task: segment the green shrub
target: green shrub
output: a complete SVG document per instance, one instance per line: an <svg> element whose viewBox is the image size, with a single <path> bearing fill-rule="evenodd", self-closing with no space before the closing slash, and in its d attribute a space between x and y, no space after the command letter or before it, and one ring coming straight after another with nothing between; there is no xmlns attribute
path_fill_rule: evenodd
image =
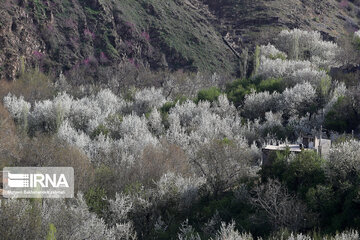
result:
<svg viewBox="0 0 360 240"><path fill-rule="evenodd" d="M212 87L207 89L201 90L199 91L197 97L196 102L203 101L207 101L212 102L217 100L221 93L220 89L216 87Z"/></svg>
<svg viewBox="0 0 360 240"><path fill-rule="evenodd" d="M268 91L271 93L275 91L280 92L280 93L285 90L285 85L282 78L270 78L268 79L262 80L259 84L257 88L258 91Z"/></svg>
<svg viewBox="0 0 360 240"><path fill-rule="evenodd" d="M325 117L325 128L339 132L350 132L358 127L360 117L357 111L353 107L355 104L350 96L346 96L342 97L339 97L337 101L332 108Z"/></svg>
<svg viewBox="0 0 360 240"><path fill-rule="evenodd" d="M238 107L243 102L245 95L250 93L252 89L256 89L256 82L254 82L249 79L243 78L244 79L239 79L229 84L226 88L226 93L229 100L233 102L236 107Z"/></svg>
<svg viewBox="0 0 360 240"><path fill-rule="evenodd" d="M188 99L184 96L180 96L182 97L178 97L173 101L166 102L160 109L160 112L163 113L169 113L171 108L175 107L175 106L177 103L181 104L183 103Z"/></svg>
<svg viewBox="0 0 360 240"><path fill-rule="evenodd" d="M285 54L281 53L279 53L275 55L270 55L269 58L275 60L277 59L286 60L286 58L287 58Z"/></svg>
<svg viewBox="0 0 360 240"><path fill-rule="evenodd" d="M116 192L119 192L119 177L114 169L104 165L99 166L95 171L95 179L94 181L96 188L104 189L104 190L109 198L111 198L115 197Z"/></svg>
<svg viewBox="0 0 360 240"><path fill-rule="evenodd" d="M106 190L102 188L98 187L91 187L87 193L85 195L85 199L88 207L90 211L95 213L100 217L105 219L109 204L107 200L105 200L107 196L106 194Z"/></svg>
<svg viewBox="0 0 360 240"><path fill-rule="evenodd" d="M94 139L101 134L105 136L108 136L110 132L110 130L102 124L101 124L91 133L90 138L93 139Z"/></svg>
<svg viewBox="0 0 360 240"><path fill-rule="evenodd" d="M283 180L287 184L288 189L298 193L304 197L307 192L309 188L313 188L318 185L325 183L325 174L323 168L324 160L314 151L309 150L305 150L298 154L296 154L295 158L291 160L284 174Z"/></svg>
<svg viewBox="0 0 360 240"><path fill-rule="evenodd" d="M314 151L309 150L305 150L300 153L296 154L294 157L290 157L290 153L289 149L283 151L271 152L269 156L269 161L271 164L263 167L263 168L260 172L263 179L265 180L269 178L278 179L287 186L288 189L297 193L304 197L309 189L321 184L325 183L325 174L323 168L324 160Z"/></svg>
<svg viewBox="0 0 360 240"><path fill-rule="evenodd" d="M170 109L174 107L175 107L176 103L177 102L170 101L172 102L166 102L160 109L161 113L169 113Z"/></svg>
<svg viewBox="0 0 360 240"><path fill-rule="evenodd" d="M260 65L260 47L257 45L255 49L254 58L254 68L253 75L256 75L259 67Z"/></svg>
<svg viewBox="0 0 360 240"><path fill-rule="evenodd" d="M354 42L355 48L358 50L360 50L360 37L355 37Z"/></svg>
<svg viewBox="0 0 360 240"><path fill-rule="evenodd" d="M268 159L269 165L263 166L259 173L264 182L265 181L270 178L273 179L278 179L281 181L284 177L284 175L288 166L288 162L287 161L290 154L290 149L288 148L284 150L286 151L273 151L269 153Z"/></svg>
<svg viewBox="0 0 360 240"><path fill-rule="evenodd" d="M49 225L49 229L48 233L46 237L46 240L56 240L56 235L55 237L56 232L56 228L54 224L50 223Z"/></svg>

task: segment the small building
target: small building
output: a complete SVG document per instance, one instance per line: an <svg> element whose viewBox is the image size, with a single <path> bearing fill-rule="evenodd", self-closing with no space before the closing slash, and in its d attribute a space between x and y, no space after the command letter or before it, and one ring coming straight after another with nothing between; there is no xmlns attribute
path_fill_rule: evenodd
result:
<svg viewBox="0 0 360 240"><path fill-rule="evenodd" d="M273 145L271 144L265 145L262 149L262 165L264 166L272 164L269 160L269 155L270 157L271 152L280 151L284 151L287 149L292 153L293 153L297 154L302 152L303 151L316 151L321 157L326 158L330 155L329 154L331 146L331 139L319 138L316 136L305 136L304 138L303 136L301 143L291 144L284 143L280 144Z"/></svg>

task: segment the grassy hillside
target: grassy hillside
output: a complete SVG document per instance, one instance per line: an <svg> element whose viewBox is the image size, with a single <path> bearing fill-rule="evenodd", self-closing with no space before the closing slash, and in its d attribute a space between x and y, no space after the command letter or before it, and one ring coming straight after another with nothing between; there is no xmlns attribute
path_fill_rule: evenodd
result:
<svg viewBox="0 0 360 240"><path fill-rule="evenodd" d="M243 0L120 0L30 0L5 0L0 2L0 79L14 79L22 65L38 66L45 71L58 74L61 70L65 72L89 67L91 74L96 76L97 67L115 67L121 62L126 61L137 66L141 64L148 65L154 70L163 69L193 71L234 73L238 70L237 60L234 55L221 38L228 35L231 43L239 53L245 47L253 48L257 44L266 43L284 28L299 28L307 30L318 30L328 39L339 39L359 28L360 5L359 0L326 1L310 0L303 1L297 0L284 1L280 0L269 1L259 0L255 1Z"/></svg>
<svg viewBox="0 0 360 240"><path fill-rule="evenodd" d="M255 1L243 0L201 0L207 4L214 15L219 18L222 24L219 30L223 34L228 31L239 43L254 45L262 43L266 43L275 36L281 29L288 28L300 28L306 30L315 30L319 31L328 39L335 40L340 38L359 29L360 5L360 1L356 0L351 1L345 0L328 0L324 1L314 0L289 0L285 1L281 0L268 1L260 0Z"/></svg>
<svg viewBox="0 0 360 240"><path fill-rule="evenodd" d="M1 78L13 78L20 67L21 59L25 60L28 64L39 65L45 70L58 72L60 70L67 71L85 64L108 66L113 66L122 61L126 60L136 65L141 63L148 64L154 69L159 69L168 67L172 70L184 69L192 71L223 72L234 72L234 62L233 55L223 42L220 34L215 29L209 21L211 17L209 13L204 12L202 7L196 6L187 1L149 1L139 0L135 1L95 0L88 1L76 0L58 0L52 1L36 0L34 1L1 1L2 14L0 28L0 32L2 52L0 58L4 58L2 65L3 72Z"/></svg>
<svg viewBox="0 0 360 240"><path fill-rule="evenodd" d="M219 33L218 34L208 20L208 16L202 13L199 8L188 1L174 1L140 0L136 1L126 0L120 3L114 0L114 5L122 11L125 21L136 24L134 26L149 32L149 36L151 43L156 47L167 53L167 59L173 68L177 68L184 67L193 70L200 69L198 70L222 71L224 70L228 72L233 70L232 57L231 53L224 44Z"/></svg>

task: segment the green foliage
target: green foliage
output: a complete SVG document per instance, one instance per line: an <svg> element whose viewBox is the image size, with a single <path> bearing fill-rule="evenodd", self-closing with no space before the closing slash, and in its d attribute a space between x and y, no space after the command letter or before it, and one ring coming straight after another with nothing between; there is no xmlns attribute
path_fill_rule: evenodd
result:
<svg viewBox="0 0 360 240"><path fill-rule="evenodd" d="M141 191L143 190L143 185L139 182L135 182L130 184L126 186L125 185L124 192L125 193L130 195L134 194L138 194L142 192Z"/></svg>
<svg viewBox="0 0 360 240"><path fill-rule="evenodd" d="M90 138L93 139L94 139L101 134L105 136L108 136L110 132L110 131L107 127L102 124L101 124L91 133Z"/></svg>
<svg viewBox="0 0 360 240"><path fill-rule="evenodd" d="M176 69L185 69L193 71L195 70L213 72L235 72L235 62L231 50L226 46L221 37L216 31L214 27L209 24L207 19L198 10L185 7L186 6L178 1L167 1L166 3L156 0L140 0L136 1L130 0L124 0L122 1L115 1L116 6L122 13L121 18L126 22L133 24L133 30L137 31L140 29L153 29L156 33L150 36L152 44L159 46L163 49L165 48L171 58L170 64ZM153 14L149 14L149 9L152 9Z"/></svg>
<svg viewBox="0 0 360 240"><path fill-rule="evenodd" d="M327 77L321 79L319 88L321 96L327 96L331 87L331 79L328 75Z"/></svg>
<svg viewBox="0 0 360 240"><path fill-rule="evenodd" d="M233 145L234 143L234 141L229 139L225 137L226 138L224 138L221 140L219 140L219 144L226 145Z"/></svg>
<svg viewBox="0 0 360 240"><path fill-rule="evenodd" d="M216 87L212 87L207 89L201 90L198 92L196 102L203 101L207 101L212 102L217 100L221 93L220 89Z"/></svg>
<svg viewBox="0 0 360 240"><path fill-rule="evenodd" d="M166 102L160 109L161 113L169 113L170 109L176 106L176 103L172 101L173 102Z"/></svg>
<svg viewBox="0 0 360 240"><path fill-rule="evenodd" d="M105 200L107 196L106 191L106 190L100 187L91 187L87 193L85 195L85 199L89 210L97 214L100 217L105 219L108 208L109 204L107 200Z"/></svg>
<svg viewBox="0 0 360 240"><path fill-rule="evenodd" d="M85 7L86 14L87 13L91 15L99 15L100 13L100 11L96 10L93 9L89 7Z"/></svg>
<svg viewBox="0 0 360 240"><path fill-rule="evenodd" d="M116 49L111 43L107 34L106 35L105 33L103 38L106 45L106 52L114 59L118 58L120 56L118 51Z"/></svg>
<svg viewBox="0 0 360 240"><path fill-rule="evenodd" d="M325 128L339 132L350 132L358 127L358 125L360 117L357 111L353 107L353 105L352 100L350 96L345 96L343 97L339 97L337 101L332 108L327 114L325 117Z"/></svg>
<svg viewBox="0 0 360 240"><path fill-rule="evenodd" d="M46 240L56 240L56 235L55 237L56 232L56 228L54 224L51 223L49 226L49 230L47 235Z"/></svg>
<svg viewBox="0 0 360 240"><path fill-rule="evenodd" d="M360 51L360 37L355 37L354 40L354 45L356 49Z"/></svg>
<svg viewBox="0 0 360 240"><path fill-rule="evenodd" d="M24 75L25 71L25 60L23 56L21 56L20 61L20 75Z"/></svg>
<svg viewBox="0 0 360 240"><path fill-rule="evenodd" d="M336 145L352 140L350 139L354 139L353 138L352 134L348 134L344 133L345 134L342 134L338 137L332 142L332 145Z"/></svg>
<svg viewBox="0 0 360 240"><path fill-rule="evenodd" d="M243 229L243 231L250 231L255 235L264 235L269 233L269 228L262 224L255 223L251 220L251 216L255 213L255 209L246 201L238 199L233 192L228 192L216 198L210 197L203 197L199 202L195 204L188 210L186 214L175 211L167 206L163 221L171 223L170 224L165 231L160 231L154 232L154 239L175 239L177 235L179 228L184 221L188 218L188 224L192 226L194 230L200 233L201 239L210 239L220 226L220 220L226 222L230 222L234 220L238 229ZM211 222L211 224L208 229L215 232L203 231L204 224Z"/></svg>
<svg viewBox="0 0 360 240"><path fill-rule="evenodd" d="M298 193L302 196L305 195L309 188L312 188L319 184L323 184L325 181L325 174L323 168L324 160L320 158L318 154L314 151L305 150L295 156L289 164L283 176L283 180L286 184L289 189L294 191Z"/></svg>
<svg viewBox="0 0 360 240"><path fill-rule="evenodd" d="M275 91L282 93L285 89L285 86L282 78L271 78L267 79L255 78L242 78L235 81L227 85L226 89L225 91L229 100L233 102L236 107L241 105L245 97L245 95L249 94L253 89L259 92L268 91L271 93Z"/></svg>
<svg viewBox="0 0 360 240"><path fill-rule="evenodd" d="M178 103L181 104L185 102L187 99L186 97L182 96L181 97L177 97L174 101L168 102L167 102L160 108L160 112L163 113L169 113L171 108L176 107L174 106Z"/></svg>
<svg viewBox="0 0 360 240"><path fill-rule="evenodd" d="M309 189L306 194L305 198L307 205L311 210L315 212L319 212L324 216L326 216L330 217L334 212L337 201L335 197L335 194L331 186L327 185L320 185L322 184L309 188Z"/></svg>
<svg viewBox="0 0 360 240"><path fill-rule="evenodd" d="M269 153L268 159L269 165L263 166L259 173L263 181L265 181L270 178L274 179L278 179L281 180L287 168L288 164L288 158L290 154L290 151L288 147L285 151L273 151Z"/></svg>
<svg viewBox="0 0 360 240"><path fill-rule="evenodd" d="M226 88L226 93L229 100L233 102L236 107L238 107L243 102L245 95L250 93L252 89L256 89L254 82L249 79L243 78L244 79L239 79L229 84Z"/></svg>
<svg viewBox="0 0 360 240"><path fill-rule="evenodd" d="M119 190L118 181L119 177L114 169L107 166L102 165L95 169L95 177L94 184L96 188L94 189L103 189L109 198L115 197L116 192L120 191Z"/></svg>
<svg viewBox="0 0 360 240"><path fill-rule="evenodd" d="M269 178L278 179L293 193L295 194L306 203L308 209L318 216L315 222L309 222L314 228L318 227L322 230L321 232L333 233L337 231L341 231L348 227L357 228L360 226L360 217L359 219L360 210L358 207L359 191L358 182L353 182L349 181L339 183L328 178L325 171L327 162L319 157L317 153L313 151L305 150L298 154L291 156L289 151L282 151L272 152L269 157L270 165L264 166L260 172L261 176L264 182Z"/></svg>
<svg viewBox="0 0 360 240"><path fill-rule="evenodd" d="M270 53L269 58L275 60L277 59L286 60L287 57L286 56L284 53L279 53L275 55L271 55Z"/></svg>
<svg viewBox="0 0 360 240"><path fill-rule="evenodd" d="M264 129L262 133L263 136L268 136L266 135L274 136L278 139L280 139L284 140L290 136L290 132L288 128L286 128L281 125L275 125L277 126L273 126L265 128Z"/></svg>
<svg viewBox="0 0 360 240"><path fill-rule="evenodd" d="M259 67L260 65L260 47L257 45L255 49L254 58L254 68L253 75L256 75Z"/></svg>
<svg viewBox="0 0 360 240"><path fill-rule="evenodd" d="M288 148L288 150L282 151L271 152L269 156L269 162L272 163L268 166L264 166L262 170L260 171L261 177L265 180L269 178L278 179L288 187L288 189L297 193L304 197L309 189L315 187L319 184L323 184L325 181L325 174L323 168L324 160L320 158L318 154L314 151L305 150L299 153L292 157L290 157L290 153Z"/></svg>
<svg viewBox="0 0 360 240"><path fill-rule="evenodd" d="M171 108L175 107L177 103L181 104L185 102L188 99L184 96L179 96L181 97L177 97L174 101L167 102L165 103L164 104L160 109L161 116L162 122L163 126L164 124L165 129L168 129L169 125L168 119L168 115L171 109Z"/></svg>
<svg viewBox="0 0 360 240"><path fill-rule="evenodd" d="M240 228L247 232L251 232L255 235L259 235L263 236L269 233L269 226L263 223L258 223L251 220L251 218L254 214L256 210L245 198L241 199L237 198L233 192L228 192L216 198L208 197L202 198L199 203L194 206L191 210L191 217L188 219L195 224L192 226L203 226L203 222L209 222L210 219L214 219L214 217L226 222L230 222L234 220L238 229ZM202 239L209 239L211 232L206 232L201 235ZM221 223L216 221L212 224L217 224L213 227L219 228Z"/></svg>
<svg viewBox="0 0 360 240"><path fill-rule="evenodd" d="M257 87L258 91L268 91L271 93L277 91L277 92L281 92L285 90L285 85L282 78L270 78L268 79L262 80Z"/></svg>
<svg viewBox="0 0 360 240"><path fill-rule="evenodd" d="M39 23L46 19L46 7L42 1L43 0L33 0L34 14L36 19Z"/></svg>

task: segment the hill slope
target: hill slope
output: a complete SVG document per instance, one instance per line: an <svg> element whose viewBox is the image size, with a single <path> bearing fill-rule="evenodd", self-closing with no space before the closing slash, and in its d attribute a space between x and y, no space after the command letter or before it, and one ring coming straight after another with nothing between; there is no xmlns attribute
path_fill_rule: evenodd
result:
<svg viewBox="0 0 360 240"><path fill-rule="evenodd" d="M220 23L218 29L224 36L228 31L232 37L238 44L251 45L267 43L269 39L275 37L281 29L288 28L300 28L304 30L318 30L327 40L335 40L347 34L352 33L359 29L360 17L360 1L356 0L350 1L344 0L340 1L332 0L275 0L271 1L259 0L255 1L245 0L201 0L208 5L211 12L218 18Z"/></svg>
<svg viewBox="0 0 360 240"><path fill-rule="evenodd" d="M153 69L162 69L200 71L235 73L237 59L221 38L227 34L241 52L242 47L266 42L283 28L297 28L319 30L329 39L335 39L359 28L359 1L311 0L277 0L271 1L227 0L84 0L5 0L0 2L0 79L14 79L22 64L41 67L45 71L57 73L61 70L66 71L82 66L115 66L123 60L136 65L141 64L149 65Z"/></svg>

